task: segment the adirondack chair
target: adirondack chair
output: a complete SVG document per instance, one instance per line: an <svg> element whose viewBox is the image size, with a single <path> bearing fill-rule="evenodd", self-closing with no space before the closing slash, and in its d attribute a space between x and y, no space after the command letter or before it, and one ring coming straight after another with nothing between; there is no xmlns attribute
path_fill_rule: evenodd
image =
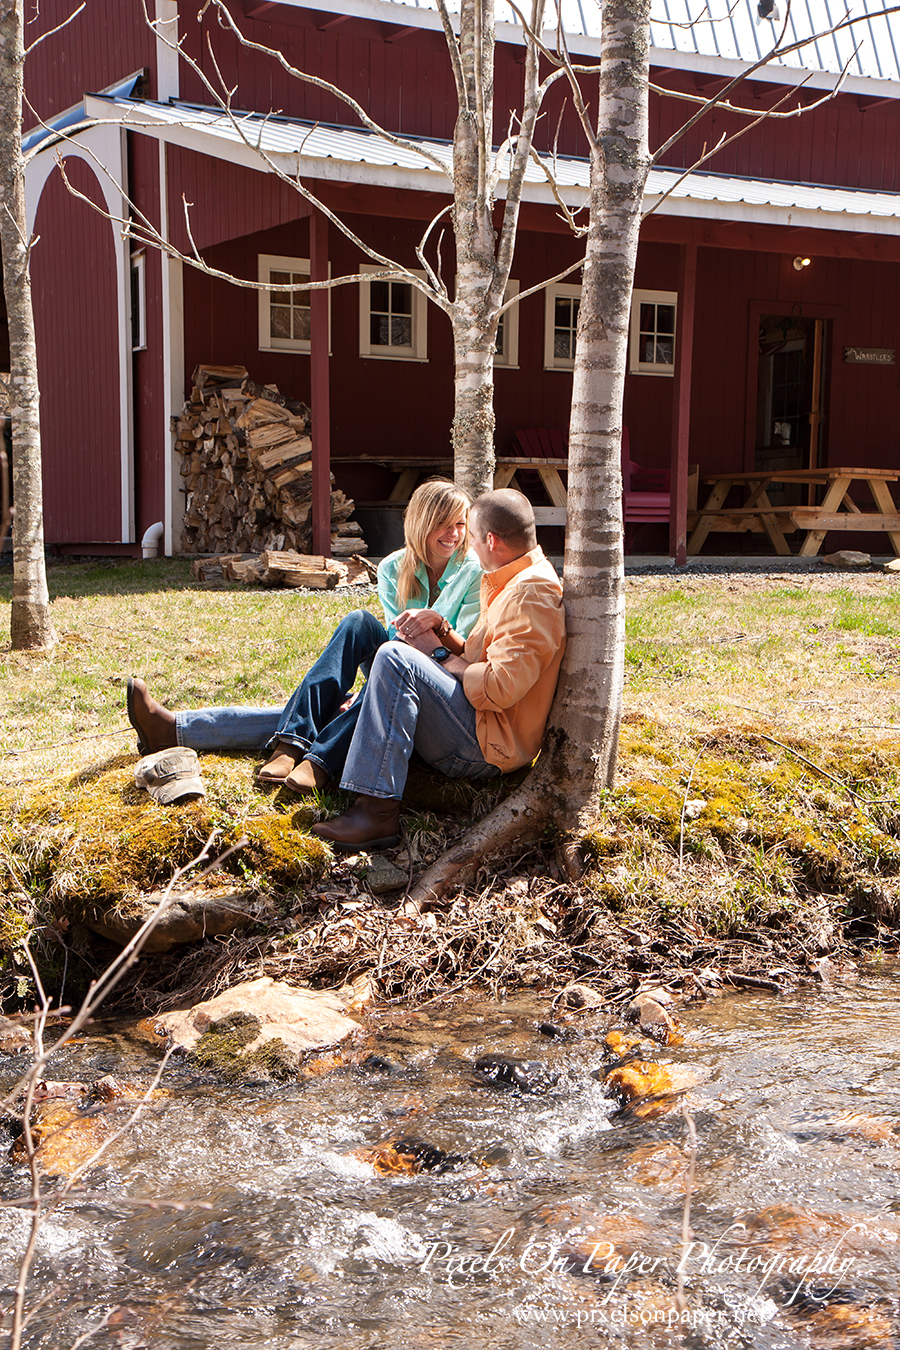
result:
<svg viewBox="0 0 900 1350"><path fill-rule="evenodd" d="M527 429L518 431L513 440L513 455L497 458L498 470L495 486L518 485L517 473L527 470L535 471L539 474L554 506L535 508L536 524L565 524L566 490L559 476L559 470L566 468L567 442L565 434L557 429ZM626 426L623 430L621 462L623 485L623 503L625 551L629 553L640 525L646 523L669 523L671 503L669 473L660 471L647 471L631 459L629 431ZM552 461L564 461L558 468Z"/></svg>
<svg viewBox="0 0 900 1350"><path fill-rule="evenodd" d="M668 471L646 471L630 457L629 433L627 426L623 431L621 456L623 492L624 548L626 553L630 553L640 525L646 523L669 523L671 507L670 478Z"/></svg>

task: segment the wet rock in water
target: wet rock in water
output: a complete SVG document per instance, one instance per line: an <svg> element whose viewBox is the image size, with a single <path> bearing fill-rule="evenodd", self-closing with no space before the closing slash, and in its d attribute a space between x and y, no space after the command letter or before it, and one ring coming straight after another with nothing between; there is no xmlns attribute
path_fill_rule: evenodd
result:
<svg viewBox="0 0 900 1350"><path fill-rule="evenodd" d="M0 1016L0 1053L11 1054L32 1052L32 1037L29 1031L23 1026L5 1017Z"/></svg>
<svg viewBox="0 0 900 1350"><path fill-rule="evenodd" d="M414 1175L423 1172L442 1173L460 1165L467 1160L464 1155L448 1153L416 1137L408 1136L384 1145L354 1150L352 1156L372 1166L377 1175Z"/></svg>
<svg viewBox="0 0 900 1350"><path fill-rule="evenodd" d="M170 1098L172 1094L168 1089L154 1088L150 1091L142 1084L117 1078L112 1075L106 1075L85 1089L85 1101L86 1105L121 1103L126 1105L135 1104L145 1100L149 1102Z"/></svg>
<svg viewBox="0 0 900 1350"><path fill-rule="evenodd" d="M612 1068L605 1076L604 1085L631 1117L650 1119L677 1109L680 1097L708 1076L702 1070L676 1065L664 1065L654 1061L635 1060Z"/></svg>
<svg viewBox="0 0 900 1350"><path fill-rule="evenodd" d="M640 1185L683 1191L690 1168L690 1160L683 1148L670 1141L639 1146L626 1159L625 1166L631 1180Z"/></svg>
<svg viewBox="0 0 900 1350"><path fill-rule="evenodd" d="M808 1337L811 1344L824 1350L887 1350L898 1345L897 1328L885 1311L875 1307L861 1305L851 1298L837 1300L833 1297L823 1304L828 1292L823 1288L818 1304L814 1298L804 1300L799 1307L794 1303L788 1308Z"/></svg>
<svg viewBox="0 0 900 1350"><path fill-rule="evenodd" d="M746 1231L741 1238L746 1243L748 1233L757 1246L781 1251L787 1248L799 1256L822 1254L824 1244L839 1242L838 1263L852 1256L882 1251L886 1245L894 1249L900 1240L900 1220L880 1214L860 1216L846 1213L812 1211L787 1203L779 1203L742 1218Z"/></svg>
<svg viewBox="0 0 900 1350"><path fill-rule="evenodd" d="M173 894L141 950L149 955L167 952L177 946L237 931L258 922L263 917L272 915L272 907L251 890L221 884L194 888ZM166 892L145 893L124 912L115 907L90 909L84 916L84 924L94 932L117 944L126 945L157 908Z"/></svg>
<svg viewBox="0 0 900 1350"><path fill-rule="evenodd" d="M333 1047L359 1028L359 1023L348 1016L345 1003L338 992L302 989L265 977L237 985L189 1010L163 1013L152 1020L166 1032L169 1044L195 1056L202 1064L232 1076L237 1070L278 1077L298 1070L301 1056L310 1050Z"/></svg>
<svg viewBox="0 0 900 1350"><path fill-rule="evenodd" d="M561 1006L575 1010L585 1010L602 1007L605 1003L602 995L584 983L572 983L565 987L561 992L558 1000Z"/></svg>
<svg viewBox="0 0 900 1350"><path fill-rule="evenodd" d="M636 1058L645 1053L653 1051L653 1046L641 1037L628 1035L619 1030L615 1029L605 1035L602 1044L605 1057L619 1063ZM602 1070L601 1076L605 1076L606 1070Z"/></svg>
<svg viewBox="0 0 900 1350"><path fill-rule="evenodd" d="M110 1123L103 1114L85 1114L76 1103L61 1097L52 1097L34 1107L31 1124L32 1139L36 1146L35 1159L39 1170L43 1176L59 1176L69 1179L88 1164L111 1133ZM24 1133L15 1142L11 1151L11 1161L25 1167L28 1162Z"/></svg>
<svg viewBox="0 0 900 1350"><path fill-rule="evenodd" d="M641 1031L658 1043L666 1045L677 1045L683 1043L684 1038L677 1020L654 998L646 994L637 997L628 1008L627 1020L639 1023Z"/></svg>
<svg viewBox="0 0 900 1350"><path fill-rule="evenodd" d="M527 1093L539 1093L551 1087L558 1081L559 1075L549 1070L539 1061L524 1061L486 1054L475 1061L474 1068L481 1078L499 1086L517 1089Z"/></svg>
<svg viewBox="0 0 900 1350"><path fill-rule="evenodd" d="M399 1072L399 1067L391 1061L376 1053L371 1053L359 1062L358 1067L367 1073L376 1074L380 1073L391 1074Z"/></svg>
<svg viewBox="0 0 900 1350"><path fill-rule="evenodd" d="M860 1113L849 1112L845 1114L828 1120L822 1123L834 1134L863 1139L873 1142L885 1142L896 1143L900 1142L900 1123L897 1119L880 1116L872 1116Z"/></svg>
<svg viewBox="0 0 900 1350"><path fill-rule="evenodd" d="M541 1022L537 1024L537 1031L542 1035L552 1039L573 1040L577 1038L578 1034L573 1028L550 1022Z"/></svg>
<svg viewBox="0 0 900 1350"><path fill-rule="evenodd" d="M655 1252L654 1229L645 1221L624 1213L599 1213L589 1205L576 1201L540 1209L535 1216L538 1222L550 1230L553 1236L541 1236L541 1250L546 1251L548 1243L567 1264L572 1273L615 1279L629 1262L628 1273L645 1276L660 1271L664 1263L662 1251Z"/></svg>

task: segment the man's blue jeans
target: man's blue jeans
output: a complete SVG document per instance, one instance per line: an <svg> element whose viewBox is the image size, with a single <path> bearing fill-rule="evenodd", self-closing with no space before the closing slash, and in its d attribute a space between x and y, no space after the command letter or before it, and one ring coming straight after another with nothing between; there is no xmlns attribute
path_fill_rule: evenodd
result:
<svg viewBox="0 0 900 1350"><path fill-rule="evenodd" d="M484 778L497 776L501 770L485 761L476 736L476 714L459 682L430 657L397 640L384 644L374 656L346 761L341 787L359 794L386 799L401 799L407 778L409 760L414 748L428 764L449 777Z"/></svg>
<svg viewBox="0 0 900 1350"><path fill-rule="evenodd" d="M340 777L361 709L361 697L345 711L339 711L360 670L367 676L377 649L389 639L384 626L367 611L354 611L341 621L322 653L284 707L243 707L209 708L176 713L177 743L198 750L242 750L261 751L281 740L302 750L305 757L320 765L335 780Z"/></svg>

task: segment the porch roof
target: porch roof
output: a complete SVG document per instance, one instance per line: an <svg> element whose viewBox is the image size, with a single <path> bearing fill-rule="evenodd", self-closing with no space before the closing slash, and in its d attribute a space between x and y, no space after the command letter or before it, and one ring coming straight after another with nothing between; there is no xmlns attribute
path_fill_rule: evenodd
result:
<svg viewBox="0 0 900 1350"><path fill-rule="evenodd" d="M450 142L404 136L391 141L371 131L246 112L227 114L224 110L173 101L165 104L113 95L85 96L86 116L99 122L114 122L173 144L264 172L277 172L289 176L431 192L448 191L452 149ZM661 214L896 236L900 205L900 193L875 192L699 172L683 177L678 170L655 168L650 173L645 194L645 210L655 205ZM572 207L585 203L589 167L587 159L559 157L554 164L545 156L542 162L555 173L561 197ZM524 200L554 205L554 195L541 168L532 162L526 172ZM501 171L497 194L502 197L506 175Z"/></svg>

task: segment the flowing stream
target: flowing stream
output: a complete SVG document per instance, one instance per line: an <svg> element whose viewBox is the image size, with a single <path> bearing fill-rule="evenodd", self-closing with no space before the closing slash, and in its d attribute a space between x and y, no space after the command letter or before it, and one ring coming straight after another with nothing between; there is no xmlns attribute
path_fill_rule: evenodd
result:
<svg viewBox="0 0 900 1350"><path fill-rule="evenodd" d="M679 1009L686 1043L653 1056L707 1075L689 1094L690 1108L643 1120L620 1110L604 1091L602 1037L618 1021L606 1014L558 1014L549 995L524 994L502 1002L475 999L371 1014L356 1062L299 1082L227 1085L170 1060L161 1095L41 1228L28 1293L31 1320L22 1344L65 1350L88 1331L87 1347L238 1350L441 1346L501 1350L567 1346L847 1347L900 1345L900 1082L900 967L886 961L864 967L855 981L784 996L731 994ZM99 1025L54 1060L53 1078L93 1082L108 1073L146 1086L159 1062L128 1026ZM9 1159L8 1138L0 1138L0 1286L9 1305L30 1215L12 1202L28 1191L27 1171ZM411 1137L419 1171L377 1173L371 1150ZM484 1054L529 1062L519 1074L527 1089L490 1082L474 1066ZM688 1247L681 1247L691 1121L697 1133ZM0 1088L14 1083L23 1061L0 1055Z"/></svg>

